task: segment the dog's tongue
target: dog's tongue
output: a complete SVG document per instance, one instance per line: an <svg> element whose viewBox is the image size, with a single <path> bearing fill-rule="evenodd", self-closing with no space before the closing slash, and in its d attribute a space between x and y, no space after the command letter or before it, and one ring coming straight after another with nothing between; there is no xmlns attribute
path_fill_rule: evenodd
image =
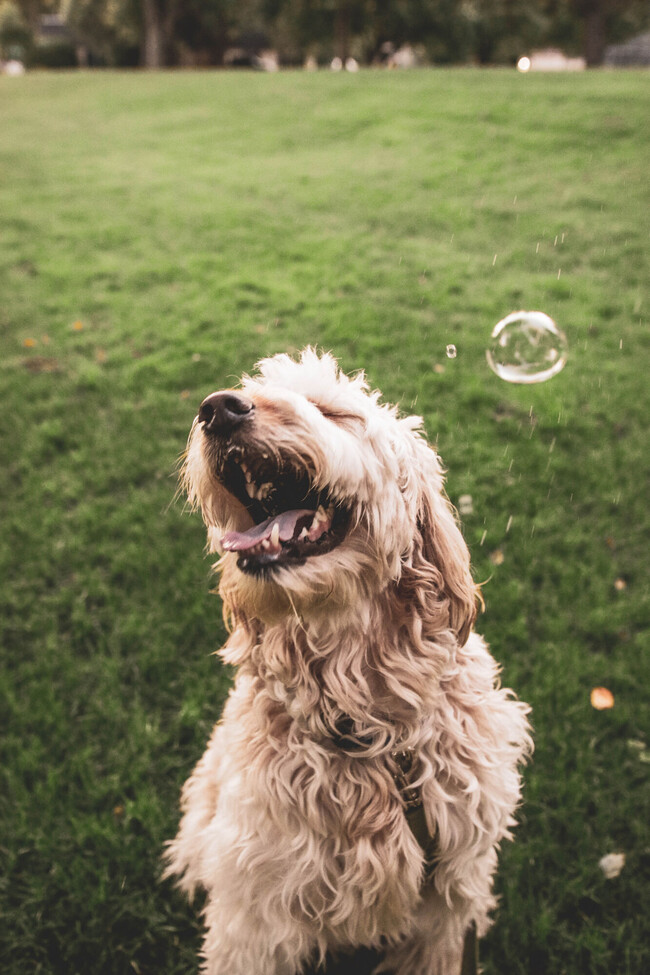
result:
<svg viewBox="0 0 650 975"><path fill-rule="evenodd" d="M315 512L306 508L284 512L277 516L268 519L244 532L231 531L225 534L221 540L222 547L228 551L246 551L255 547L265 540L273 541L274 525L278 526L278 533L275 541L286 542L299 535L304 527L312 535L310 528L314 520ZM327 526L323 525L323 531ZM322 534L321 530L318 534Z"/></svg>

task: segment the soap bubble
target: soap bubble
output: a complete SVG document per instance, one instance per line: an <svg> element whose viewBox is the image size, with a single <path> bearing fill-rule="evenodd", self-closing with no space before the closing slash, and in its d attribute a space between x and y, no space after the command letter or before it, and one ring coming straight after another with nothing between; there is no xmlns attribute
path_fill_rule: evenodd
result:
<svg viewBox="0 0 650 975"><path fill-rule="evenodd" d="M486 358L491 368L500 378L513 383L529 384L543 382L560 372L566 363L568 346L566 337L551 318L543 312L535 311L531 312L519 311L508 315L498 323L492 331L490 347L486 351Z"/></svg>
<svg viewBox="0 0 650 975"><path fill-rule="evenodd" d="M457 355L457 350L456 345L450 344L446 346L446 354L448 358L455 358Z"/></svg>

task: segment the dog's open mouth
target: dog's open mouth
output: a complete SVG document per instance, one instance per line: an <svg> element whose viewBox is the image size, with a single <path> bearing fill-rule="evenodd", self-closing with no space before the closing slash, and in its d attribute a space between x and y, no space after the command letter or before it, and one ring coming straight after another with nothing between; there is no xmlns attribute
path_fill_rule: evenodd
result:
<svg viewBox="0 0 650 975"><path fill-rule="evenodd" d="M217 468L217 477L224 487L245 506L254 522L252 527L243 531L230 531L221 538L223 550L239 553L238 566L242 571L255 574L278 566L303 563L309 558L326 553L339 545L345 536L350 520L349 513L344 505L335 501L326 490L316 490L306 469L300 470L289 464L278 466L270 455L256 456L238 445L232 445Z"/></svg>

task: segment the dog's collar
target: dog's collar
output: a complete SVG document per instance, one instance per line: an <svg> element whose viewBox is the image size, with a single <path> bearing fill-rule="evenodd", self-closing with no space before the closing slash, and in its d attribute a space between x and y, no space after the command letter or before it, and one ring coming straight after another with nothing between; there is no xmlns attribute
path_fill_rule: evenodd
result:
<svg viewBox="0 0 650 975"><path fill-rule="evenodd" d="M414 837L422 849L425 856L425 883L431 882L435 866L436 850L435 836L430 833L425 814L421 790L416 783L419 762L416 750L412 748L397 749L392 750L388 759L388 766L398 792L404 805L405 818ZM354 724L350 716L339 720L329 734L333 743L343 754L363 758L371 747L377 743L373 735L354 734Z"/></svg>
<svg viewBox="0 0 650 975"><path fill-rule="evenodd" d="M374 735L370 734L355 734L354 729L354 722L351 717L347 716L337 720L336 724L330 727L329 732L329 736L334 745L342 752L346 754L360 755L366 752L377 743Z"/></svg>
<svg viewBox="0 0 650 975"><path fill-rule="evenodd" d="M393 750L390 754L389 768L399 794L404 804L404 814L410 830L423 852L425 864L423 882L425 886L430 886L433 882L438 853L435 833L430 832L426 818L421 791L415 782L419 763L416 750L411 748ZM376 742L372 735L354 735L354 722L349 716L337 721L336 726L330 730L331 741L343 753L361 758ZM462 961L461 975L478 975L478 947L475 922L472 921L465 932Z"/></svg>

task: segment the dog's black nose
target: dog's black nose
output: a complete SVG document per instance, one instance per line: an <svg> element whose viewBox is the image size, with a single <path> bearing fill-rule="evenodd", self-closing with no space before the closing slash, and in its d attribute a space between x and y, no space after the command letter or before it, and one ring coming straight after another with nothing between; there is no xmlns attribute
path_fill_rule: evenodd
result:
<svg viewBox="0 0 650 975"><path fill-rule="evenodd" d="M203 402L200 407L198 417L199 422L204 424L204 431L213 433L228 434L244 420L252 415L254 408L253 402L241 394L229 391L211 393Z"/></svg>

